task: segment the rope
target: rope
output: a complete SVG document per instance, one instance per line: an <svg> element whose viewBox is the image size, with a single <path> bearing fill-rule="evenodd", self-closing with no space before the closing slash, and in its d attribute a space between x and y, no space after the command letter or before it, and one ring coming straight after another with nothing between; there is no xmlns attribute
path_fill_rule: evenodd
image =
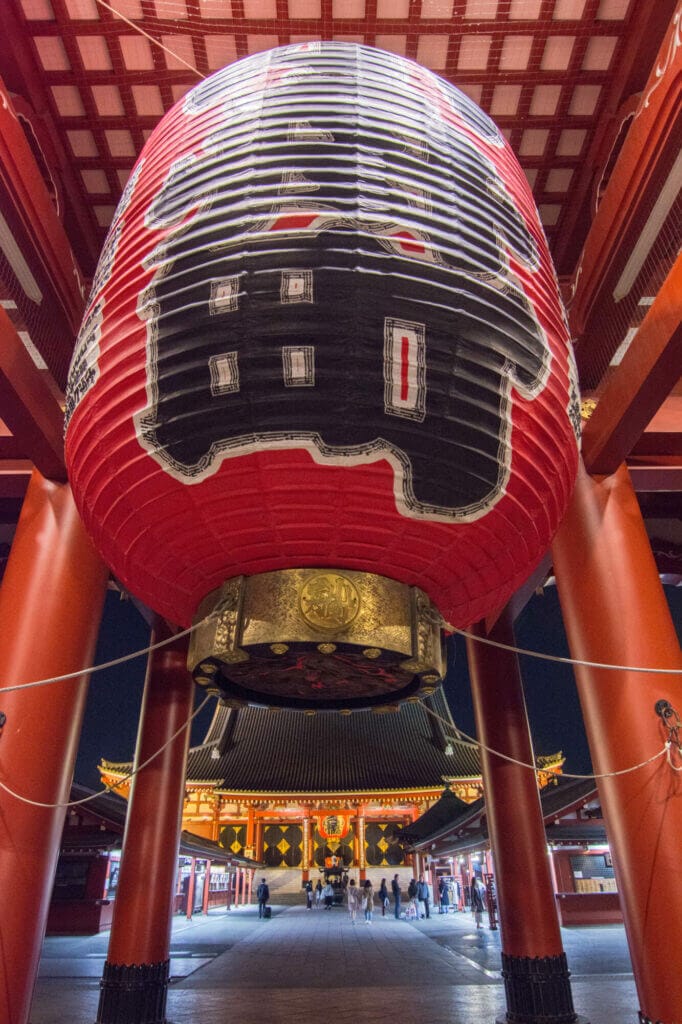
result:
<svg viewBox="0 0 682 1024"><path fill-rule="evenodd" d="M555 769L548 769L540 768L536 765L521 761L487 746L464 732L451 722L439 715L422 702L423 708L430 714L449 729L454 729L457 738L466 745L485 751L502 759L535 772L540 772L558 777L570 778L584 780L594 780L624 775L638 770L655 761L667 752L669 763L671 742L667 741L663 748L646 760L630 767L610 772L590 774L579 774L564 772L559 772Z"/></svg>
<svg viewBox="0 0 682 1024"><path fill-rule="evenodd" d="M197 75L200 80L206 78L197 68L171 49L166 46L159 40L148 33L139 25L127 18L124 14L117 10L104 0L95 0L99 5L107 10L121 20L136 32L146 38L152 43L181 63Z"/></svg>
<svg viewBox="0 0 682 1024"><path fill-rule="evenodd" d="M59 808L66 809L87 803L109 792L113 792L136 775L158 757L189 725L193 720L203 709L211 698L209 694L185 721L160 748L136 768L134 768L114 785L106 786L101 790L79 800L63 803L49 803L33 800L17 793L0 780L0 788L19 801L32 806L54 809Z"/></svg>
<svg viewBox="0 0 682 1024"><path fill-rule="evenodd" d="M8 686L0 686L0 695L4 693L41 686L78 677L85 674L90 674L102 671L130 661L170 644L191 633L214 617L218 613L214 611L202 620L168 638L152 644L147 647L109 661L56 676Z"/></svg>
<svg viewBox="0 0 682 1024"><path fill-rule="evenodd" d="M667 759L670 766L674 771L678 772L682 772L682 762L678 765L674 765L672 758L671 751L674 745L671 741L667 741L666 744ZM679 757L682 757L682 748L678 744L677 748Z"/></svg>
<svg viewBox="0 0 682 1024"><path fill-rule="evenodd" d="M516 646L493 640L491 638L479 636L465 630L459 629L443 621L442 626L446 631L458 634L465 638L504 650L534 658L568 665L589 667L608 670L626 671L656 674L682 675L682 668L660 668L625 665L598 662L553 655Z"/></svg>
<svg viewBox="0 0 682 1024"><path fill-rule="evenodd" d="M32 688L50 684L105 670L128 662L172 643L202 626L218 613L214 610L204 619L169 638L109 661L56 676L8 686L0 686L0 694L8 692ZM445 629L469 639L515 653L562 664L584 666L605 669L660 674L682 674L682 669L650 668L602 663L556 656L511 645L479 636L443 623Z"/></svg>

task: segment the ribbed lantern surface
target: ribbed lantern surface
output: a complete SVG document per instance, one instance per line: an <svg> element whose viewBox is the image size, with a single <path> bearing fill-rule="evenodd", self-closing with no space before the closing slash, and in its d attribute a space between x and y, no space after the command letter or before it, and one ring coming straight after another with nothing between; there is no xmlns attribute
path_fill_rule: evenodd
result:
<svg viewBox="0 0 682 1024"><path fill-rule="evenodd" d="M70 373L66 446L70 478L80 511L102 555L125 586L165 617L186 626L204 596L232 577L308 565L363 570L422 588L450 623L464 627L501 604L540 562L568 500L577 466L577 397L571 352L550 258L526 178L498 128L466 96L411 61L369 48L340 42L282 47L232 64L194 88L165 116L147 143L131 175L102 254Z"/></svg>

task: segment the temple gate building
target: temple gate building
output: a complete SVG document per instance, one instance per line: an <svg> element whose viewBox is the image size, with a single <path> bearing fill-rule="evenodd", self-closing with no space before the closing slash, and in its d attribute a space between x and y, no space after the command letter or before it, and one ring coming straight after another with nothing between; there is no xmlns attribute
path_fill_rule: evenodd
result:
<svg viewBox="0 0 682 1024"><path fill-rule="evenodd" d="M289 871L289 887L293 889L335 863L362 878L398 873L407 879L416 867L394 835L421 816L441 797L445 784L465 805L479 800L484 793L477 747L459 738L442 689L425 699L380 712L320 712L314 715L255 707L232 708L218 705L203 743L189 750L182 828L220 843L227 851L259 861L271 872ZM124 779L132 766L102 761L100 768L103 781L112 786ZM538 757L540 785L548 783L547 769L560 770L562 754Z"/></svg>
<svg viewBox="0 0 682 1024"><path fill-rule="evenodd" d="M389 871L394 825L413 825L446 784L485 787L485 824L494 852L508 1021L577 1024L550 871L513 627L533 591L554 576L613 861L636 986L639 1024L675 1024L682 1004L682 975L669 955L670 921L681 919L682 653L660 578L680 578L682 465L680 140L682 16L679 0L233 0L3 0L0 7L0 765L3 809L0 849L0 1020L27 1023L105 596L112 573L150 612L149 658L116 902L103 976L99 1024L108 1024L132 991L126 1024L138 1024L150 996L155 1024L164 1022L181 817L228 844L310 873L327 858L349 858L359 871ZM443 633L464 628L481 766L459 763L410 701L427 701L444 677ZM186 759L197 683L208 696L298 708L299 749L278 724L289 711L219 711L204 743ZM336 706L362 724L371 776L329 774L340 743ZM292 784L240 771L242 752L260 761L267 735ZM308 776L304 742L315 740L325 755ZM381 589L401 615L390 620L371 603ZM664 900L649 899L658 879L669 879ZM527 865L539 866L529 901ZM184 631L194 622L189 668ZM263 594L273 617L256 613ZM393 740L373 730L389 722ZM535 1009L549 992L550 1013Z"/></svg>

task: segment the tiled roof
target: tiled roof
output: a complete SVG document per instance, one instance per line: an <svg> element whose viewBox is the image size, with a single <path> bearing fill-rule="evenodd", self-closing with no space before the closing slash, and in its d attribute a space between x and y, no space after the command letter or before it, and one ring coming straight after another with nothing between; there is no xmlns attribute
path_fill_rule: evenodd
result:
<svg viewBox="0 0 682 1024"><path fill-rule="evenodd" d="M92 850L119 848L122 844L128 801L114 793L97 793L74 782L71 788L71 800L81 800L85 797L90 797L89 802L82 807L82 813L101 822L100 827L72 827L67 819L63 832L60 851L67 853L77 849ZM224 863L228 859L239 865L252 866L259 863L244 857L235 855L227 851L216 842L184 830L180 834L179 855L184 856L192 856ZM103 828L106 821L110 828Z"/></svg>
<svg viewBox="0 0 682 1024"><path fill-rule="evenodd" d="M425 846L435 841L446 842L448 850L454 852L484 843L488 838L487 824L482 820L485 813L485 798L468 805L462 803L446 789L437 802L424 814L399 835L417 848ZM583 822L567 826L555 826L552 822L577 804L586 802L597 790L593 779L574 779L558 777L555 784L544 788L540 794L542 813L546 825L548 839L564 839L568 837L593 841L602 841L605 834L603 825L595 825Z"/></svg>
<svg viewBox="0 0 682 1024"><path fill-rule="evenodd" d="M460 799L447 787L437 802L414 822L399 832L399 838L409 843L414 844L441 831L463 815L472 807Z"/></svg>
<svg viewBox="0 0 682 1024"><path fill-rule="evenodd" d="M546 820L565 814L575 804L583 804L586 799L596 795L596 785L594 779L590 778L584 779L573 779L559 776L555 784L547 787L541 792L541 799L543 815Z"/></svg>
<svg viewBox="0 0 682 1024"><path fill-rule="evenodd" d="M475 777L481 775L478 750L445 734L444 726L419 703L404 703L397 712L378 714L366 711L345 715L326 711L310 716L297 711L273 711L255 706L238 709L218 708L203 744L189 751L187 781L216 779L231 791L294 793L368 791L441 787L444 777ZM450 722L451 716L441 691L423 701L435 713Z"/></svg>

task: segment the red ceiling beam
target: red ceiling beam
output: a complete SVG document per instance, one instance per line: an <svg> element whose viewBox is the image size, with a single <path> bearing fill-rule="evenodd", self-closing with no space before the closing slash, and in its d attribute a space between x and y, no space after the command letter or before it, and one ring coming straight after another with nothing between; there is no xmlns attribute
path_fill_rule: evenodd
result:
<svg viewBox="0 0 682 1024"><path fill-rule="evenodd" d="M0 405L5 423L15 437L19 438L24 451L45 478L63 482L66 478L63 453L63 412L47 383L33 362L4 309L0 308Z"/></svg>
<svg viewBox="0 0 682 1024"><path fill-rule="evenodd" d="M604 154L604 139L611 136L614 144L618 133L618 122L623 116L623 106L630 100L641 66L654 69L642 94L646 96L649 89L656 80L656 68L666 65L666 57L679 29L675 19L675 0L665 0L665 2L634 4L625 50L620 59L610 86L604 115L597 129L580 178L572 187L570 208L562 226L561 237L557 239L553 247L554 261L560 274L567 274L575 264L571 258L576 232L580 232L580 222L587 210L592 211L596 175L601 172L609 154ZM584 263L587 252L597 237L602 237L603 227L594 230L598 219L603 223L607 219L602 209L610 193L614 192L613 182L623 177L623 160L619 158L591 227L578 264ZM649 53L648 40L659 38L664 37L657 58ZM583 277L589 282L592 269L584 266ZM657 107L661 99L658 94L653 105ZM610 212L619 211L617 203ZM623 150L632 144L626 140Z"/></svg>
<svg viewBox="0 0 682 1024"><path fill-rule="evenodd" d="M649 493L656 492L668 493L675 492L682 492L682 466L662 466L652 465L650 466L629 466L628 469L634 489L638 492L645 492ZM679 504L682 509L682 497Z"/></svg>
<svg viewBox="0 0 682 1024"><path fill-rule="evenodd" d="M23 500L33 469L33 464L29 461L11 461L6 463L3 459L0 463L0 502L7 500Z"/></svg>
<svg viewBox="0 0 682 1024"><path fill-rule="evenodd" d="M641 461L661 457L670 457L679 460L682 456L682 410L680 416L680 428L675 431L662 431L646 430L632 448L631 457L636 457Z"/></svg>
<svg viewBox="0 0 682 1024"><path fill-rule="evenodd" d="M582 434L583 458L588 471L593 474L612 474L632 451L664 400L679 380L682 363L682 255L678 257L620 364L607 379L594 412L586 424Z"/></svg>
<svg viewBox="0 0 682 1024"><path fill-rule="evenodd" d="M634 238L628 239L628 232L644 209L652 188L657 188L656 174L665 151L679 153L679 138L675 134L682 88L682 49L679 45L679 20L673 18L664 40L652 73L642 94L637 112L623 144L601 203L594 217L572 284L573 293L569 300L569 318L573 335L579 338L585 329L591 309L597 300L607 274L615 272L613 265L616 260L626 263Z"/></svg>
<svg viewBox="0 0 682 1024"><path fill-rule="evenodd" d="M9 435L7 436L0 436L0 463L17 460L22 460L26 459L26 454L25 447L13 436Z"/></svg>
<svg viewBox="0 0 682 1024"><path fill-rule="evenodd" d="M20 254L29 271L32 265L38 265L51 284L55 299L60 305L74 338L80 326L86 294L86 287L62 223L58 217L14 108L8 90L0 78L0 177L13 208L13 213L19 218L32 250Z"/></svg>

